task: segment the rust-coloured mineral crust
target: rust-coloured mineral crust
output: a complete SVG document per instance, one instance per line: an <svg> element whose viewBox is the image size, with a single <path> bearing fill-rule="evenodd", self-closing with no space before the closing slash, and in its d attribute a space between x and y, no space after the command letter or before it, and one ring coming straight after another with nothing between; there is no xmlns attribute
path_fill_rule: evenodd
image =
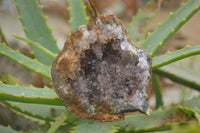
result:
<svg viewBox="0 0 200 133"><path fill-rule="evenodd" d="M122 120L125 118L124 113L138 111L143 113L147 113L148 105L148 98L149 86L151 75L151 59L147 51L131 42L131 41L123 24L118 18L113 15L104 15L97 18L94 26L92 27L81 25L77 31L72 33L71 36L65 44L64 48L62 49L53 63L52 68L52 79L54 83L54 87L56 92L68 109L79 117L92 120L105 121Z"/></svg>

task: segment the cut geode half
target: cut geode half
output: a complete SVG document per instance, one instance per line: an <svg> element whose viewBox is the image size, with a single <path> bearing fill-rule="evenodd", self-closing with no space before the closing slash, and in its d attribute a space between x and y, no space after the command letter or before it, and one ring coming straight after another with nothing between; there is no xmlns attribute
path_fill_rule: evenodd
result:
<svg viewBox="0 0 200 133"><path fill-rule="evenodd" d="M148 99L149 87L151 76L151 59L147 51L131 42L127 31L122 22L118 18L111 14L97 17L95 24L92 26L81 25L77 31L72 33L70 38L66 41L64 48L59 53L52 66L52 79L54 83L54 87L56 92L68 109L79 117L93 120L104 121L123 120L125 117L125 113L138 111L146 114L148 110Z"/></svg>

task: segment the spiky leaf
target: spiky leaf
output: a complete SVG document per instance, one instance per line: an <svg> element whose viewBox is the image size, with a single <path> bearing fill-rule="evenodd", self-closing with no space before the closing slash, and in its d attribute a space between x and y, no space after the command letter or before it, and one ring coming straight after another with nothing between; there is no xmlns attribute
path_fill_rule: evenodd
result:
<svg viewBox="0 0 200 133"><path fill-rule="evenodd" d="M169 52L163 55L159 56L153 58L153 62L152 69L154 70L160 67L176 61L179 60L180 60L187 57L195 55L200 54L200 46L196 45L198 46L186 46L185 48L178 50L177 50L173 52Z"/></svg>
<svg viewBox="0 0 200 133"><path fill-rule="evenodd" d="M68 0L69 4L69 5L68 9L70 14L70 18L69 22L71 26L71 30L73 31L77 30L80 25L87 25L89 19L86 14L85 7L83 4L83 0Z"/></svg>
<svg viewBox="0 0 200 133"><path fill-rule="evenodd" d="M176 82L184 85L195 89L200 91L200 79L199 81L200 73L198 72L196 72L188 68L183 67L172 64L165 66L155 70L153 71L156 72L158 74L168 78Z"/></svg>
<svg viewBox="0 0 200 133"><path fill-rule="evenodd" d="M159 78L157 74L153 74L153 88L155 93L156 101L156 108L162 107L163 105L162 97L161 86Z"/></svg>
<svg viewBox="0 0 200 133"><path fill-rule="evenodd" d="M60 99L59 99L54 91L54 90L47 88L41 88L29 87L25 87L14 85L7 85L0 82L0 100L5 100L18 102L31 103L45 104L52 105L59 105L63 106L63 105Z"/></svg>
<svg viewBox="0 0 200 133"><path fill-rule="evenodd" d="M198 0L189 0L187 3L183 4L182 5L175 13L170 13L169 17L168 18L164 23L160 24L156 30L148 36L146 40L141 44L144 48L148 50L151 56L154 56L169 39L175 32L197 12L200 8L200 1Z"/></svg>
<svg viewBox="0 0 200 133"><path fill-rule="evenodd" d="M24 30L28 39L33 40L31 41L37 42L47 49L54 53L57 53L59 50L56 44L56 40L53 37L51 31L46 22L46 19L42 13L42 9L39 5L37 0L15 0L16 7L19 15L19 19L21 20ZM31 46L31 47L36 58L41 62L47 65L49 65L52 63L53 59L47 55L42 51L36 47L35 46Z"/></svg>
<svg viewBox="0 0 200 133"><path fill-rule="evenodd" d="M51 79L50 71L50 67L43 64L26 56L25 56L18 51L16 51L10 48L4 44L0 43L0 54L2 54L6 56L19 64L20 64L25 67L31 70L32 71L37 73L49 79Z"/></svg>
<svg viewBox="0 0 200 133"><path fill-rule="evenodd" d="M155 1L154 0L150 0L149 3L148 1L144 8L138 10L137 14L134 16L133 17L131 21L128 26L128 32L132 41L135 42L139 42L143 40L146 34L146 30L148 26L150 21L153 19L157 12L158 11L155 5ZM153 10L149 10L150 7Z"/></svg>
<svg viewBox="0 0 200 133"><path fill-rule="evenodd" d="M0 131L3 133L20 133L16 131L11 128L12 127L7 127L0 125Z"/></svg>
<svg viewBox="0 0 200 133"><path fill-rule="evenodd" d="M120 131L134 132L139 131L143 131L147 132L148 131L165 130L172 126L172 124L177 123L181 123L186 122L192 119L193 114L194 114L193 110L185 108L179 107L173 107L169 109L158 110L150 112L150 115L138 114L140 115L133 115L127 116L125 120L119 122Z"/></svg>
<svg viewBox="0 0 200 133"><path fill-rule="evenodd" d="M55 121L55 118L59 116L63 111L64 110L66 110L67 109L63 106L50 105L38 104L22 103L17 102L13 102L1 101L1 103L15 111L22 114L27 116L30 117L34 117L32 118L48 121ZM70 115L65 122L69 123L73 123L73 122L77 121L78 117L71 113Z"/></svg>
<svg viewBox="0 0 200 133"><path fill-rule="evenodd" d="M36 47L49 56L53 59L57 58L56 57L56 54L53 53L38 43L36 42L34 42L28 39L14 35L13 34L14 37L23 41L27 42L27 43Z"/></svg>
<svg viewBox="0 0 200 133"><path fill-rule="evenodd" d="M92 121L84 119L80 119L78 122L76 127L73 127L75 128L71 131L74 133L114 133L118 131L118 128L115 122L104 122Z"/></svg>
<svg viewBox="0 0 200 133"><path fill-rule="evenodd" d="M194 110L196 118L198 118L199 123L200 125L200 96L196 97L195 97L190 100L182 102L181 105L184 106L185 106Z"/></svg>
<svg viewBox="0 0 200 133"><path fill-rule="evenodd" d="M64 110L56 119L55 123L51 126L47 132L48 133L54 133L63 123L69 116L70 114L70 112L66 110Z"/></svg>

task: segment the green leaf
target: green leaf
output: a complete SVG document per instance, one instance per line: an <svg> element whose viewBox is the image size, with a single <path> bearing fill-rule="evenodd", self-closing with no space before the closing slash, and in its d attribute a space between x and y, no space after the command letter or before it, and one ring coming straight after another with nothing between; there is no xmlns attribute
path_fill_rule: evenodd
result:
<svg viewBox="0 0 200 133"><path fill-rule="evenodd" d="M65 125L60 127L56 132L57 133L70 133L71 130L74 125L72 124L67 124ZM45 133L49 130L45 129L41 129L37 130L32 132L33 133Z"/></svg>
<svg viewBox="0 0 200 133"><path fill-rule="evenodd" d="M63 106L62 102L61 101L57 96L53 89L45 88L26 87L25 87L14 85L7 85L0 82L0 100L5 100L18 102L29 103L47 104L50 105L58 105Z"/></svg>
<svg viewBox="0 0 200 133"><path fill-rule="evenodd" d="M183 4L182 5L175 13L170 13L169 17L168 18L164 23L160 24L156 30L148 36L146 40L140 44L146 49L147 49L151 56L154 56L169 39L175 32L197 12L200 8L200 1L198 0L189 0L187 3Z"/></svg>
<svg viewBox="0 0 200 133"><path fill-rule="evenodd" d="M16 131L9 127L7 127L0 125L0 129L1 133L20 133Z"/></svg>
<svg viewBox="0 0 200 133"><path fill-rule="evenodd" d="M29 69L34 72L38 73L38 74L43 76L49 79L50 80L51 80L50 69L50 67L43 64L26 56L22 54L18 51L16 51L10 48L4 44L0 43L0 54L4 55L21 65Z"/></svg>
<svg viewBox="0 0 200 133"><path fill-rule="evenodd" d="M24 115L38 119L48 121L55 121L55 118L59 116L63 111L64 110L66 110L67 109L63 106L50 105L38 104L25 103L13 102L1 101L1 103L15 111ZM77 116L71 113L70 115L65 122L70 123L72 123L78 120Z"/></svg>
<svg viewBox="0 0 200 133"><path fill-rule="evenodd" d="M78 122L76 128L75 126L72 132L75 133L114 133L118 131L118 127L116 127L116 122L101 122L88 120L84 119L80 119Z"/></svg>
<svg viewBox="0 0 200 133"><path fill-rule="evenodd" d="M159 78L157 74L153 74L153 88L155 93L156 101L156 108L163 107L162 94L161 90L161 86Z"/></svg>
<svg viewBox="0 0 200 133"><path fill-rule="evenodd" d="M5 101L1 101L1 103L14 110L25 115L36 118L41 120L50 121L55 121L55 119L51 117L46 117L45 115L51 116L50 115L51 111L49 107L48 109L50 110L46 111L48 110L41 110L41 106L45 106L46 105L42 105L36 104L39 106L29 106L33 104L25 104L28 105L29 109L28 110L32 111L30 112L26 110L23 109L25 108L20 108L20 107L14 105L18 102L14 102L10 103ZM37 111L36 113L32 113L34 112L30 109L37 110ZM47 113L43 115L39 115L42 114L43 114L43 112ZM18 103L22 105L25 103ZM41 113L39 114L38 115L38 112ZM60 107L59 105L58 107ZM24 107L26 108L28 107ZM13 103L15 104L12 104Z"/></svg>
<svg viewBox="0 0 200 133"><path fill-rule="evenodd" d="M2 31L2 30L0 25L0 36L1 42L6 43L4 44L8 45L7 41Z"/></svg>
<svg viewBox="0 0 200 133"><path fill-rule="evenodd" d="M200 123L200 96L196 97L195 97L190 100L185 101L180 104L183 106L185 106L189 108L194 110L195 114L195 117L198 118L199 125Z"/></svg>
<svg viewBox="0 0 200 133"><path fill-rule="evenodd" d="M12 77L12 75L8 74L6 75L1 75L0 81L1 81L6 84L13 85L20 84L20 80L19 82L16 78Z"/></svg>
<svg viewBox="0 0 200 133"><path fill-rule="evenodd" d="M55 132L63 123L69 116L70 114L70 112L66 110L64 110L56 119L55 123L53 124L47 132L48 133L55 133Z"/></svg>
<svg viewBox="0 0 200 133"><path fill-rule="evenodd" d="M69 4L69 8L68 9L70 14L70 18L69 22L71 26L71 30L73 31L77 30L80 25L87 25L88 23L89 18L88 18L86 14L85 7L83 4L83 0L68 0Z"/></svg>
<svg viewBox="0 0 200 133"><path fill-rule="evenodd" d="M150 112L150 115L138 114L140 115L130 115L125 117L127 118L123 121L120 121L118 125L120 127L120 131L133 132L145 131L145 132L149 131L166 130L170 128L173 124L178 123L184 123L188 121L193 119L192 117L194 113L193 110L185 108L179 107L172 107L171 109L167 108L162 110L158 110Z"/></svg>
<svg viewBox="0 0 200 133"><path fill-rule="evenodd" d="M56 40L53 38L51 29L49 28L46 22L46 19L42 13L42 9L39 5L37 0L15 0L16 7L19 15L19 19L20 19L24 28L27 38L35 42L37 42L50 51L54 53L58 53L59 50L56 44ZM47 55L42 51L36 47L35 46L31 46L31 47L36 58L41 62L47 65L51 65L53 59Z"/></svg>
<svg viewBox="0 0 200 133"><path fill-rule="evenodd" d="M169 133L199 133L200 129L200 127L196 122L192 122L187 125L181 125L183 126L179 125L181 126L176 125L172 127L172 131Z"/></svg>
<svg viewBox="0 0 200 133"><path fill-rule="evenodd" d="M42 51L53 59L55 59L57 55L53 53L38 43L36 42L34 42L28 39L14 35L11 35L14 37L23 41L27 42L27 43L32 45L36 47Z"/></svg>
<svg viewBox="0 0 200 133"><path fill-rule="evenodd" d="M200 54L200 46L198 45L196 46L186 46L185 48L178 50L177 50L173 52L169 52L163 55L159 56L153 58L153 61L152 70L154 70L160 67L176 61L179 60L180 60L187 57L195 55Z"/></svg>
<svg viewBox="0 0 200 133"><path fill-rule="evenodd" d="M184 85L195 89L199 91L200 91L200 79L199 81L200 73L198 72L196 72L188 68L186 68L172 64L165 66L155 70L152 72L155 72L160 75L168 78L171 79L171 80Z"/></svg>
<svg viewBox="0 0 200 133"><path fill-rule="evenodd" d="M136 15L134 16L133 17L129 25L128 26L128 32L130 37L133 42L139 42L143 40L146 34L146 32L144 31L146 31L148 26L150 22L154 17L156 14L158 10L156 10L155 6L154 8L155 4L155 2L156 1L152 0L148 2L147 3L143 9L139 9ZM152 8L152 10L148 10L148 8ZM147 10L149 11L146 11Z"/></svg>

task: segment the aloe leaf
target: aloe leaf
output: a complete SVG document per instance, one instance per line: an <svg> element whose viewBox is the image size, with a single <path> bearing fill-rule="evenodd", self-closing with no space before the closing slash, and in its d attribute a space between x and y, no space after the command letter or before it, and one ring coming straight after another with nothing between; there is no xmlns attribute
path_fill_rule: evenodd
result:
<svg viewBox="0 0 200 133"><path fill-rule="evenodd" d="M173 107L171 108L167 108L162 110L158 110L150 112L150 115L138 114L140 115L130 115L125 117L127 118L123 121L120 121L118 125L120 127L120 131L133 132L144 132L151 131L166 130L170 128L173 124L181 123L185 123L188 121L193 119L193 115L194 113L192 109L190 109L179 107Z"/></svg>
<svg viewBox="0 0 200 133"><path fill-rule="evenodd" d="M195 97L190 100L185 101L180 104L183 106L185 106L194 110L196 118L198 118L199 125L200 123L200 96L196 97Z"/></svg>
<svg viewBox="0 0 200 133"><path fill-rule="evenodd" d="M200 91L200 79L199 81L200 73L198 72L196 72L188 68L186 68L172 64L165 66L155 70L152 72L155 72L160 75L168 78L175 82L180 83L183 85L193 88L199 91Z"/></svg>
<svg viewBox="0 0 200 133"><path fill-rule="evenodd" d="M38 119L48 121L55 121L55 118L59 116L63 111L64 110L66 110L67 109L63 106L50 105L38 104L27 103L13 102L1 101L1 103L15 111L24 115ZM78 117L75 115L71 113L65 122L69 123L73 123L78 120Z"/></svg>
<svg viewBox="0 0 200 133"><path fill-rule="evenodd" d="M13 85L20 84L20 80L19 82L16 78L12 77L12 75L8 74L6 75L1 75L0 81L1 81L6 84Z"/></svg>
<svg viewBox="0 0 200 133"><path fill-rule="evenodd" d="M55 132L63 123L69 116L70 114L70 112L66 110L64 110L56 119L55 123L51 126L47 132L48 133L55 133Z"/></svg>
<svg viewBox="0 0 200 133"><path fill-rule="evenodd" d="M49 79L51 79L50 71L50 67L43 64L26 56L25 56L18 51L16 51L10 48L4 44L0 43L0 54L4 55L21 65L29 69L34 72L38 73L38 74L43 76Z"/></svg>
<svg viewBox="0 0 200 133"><path fill-rule="evenodd" d="M70 18L69 22L71 26L71 30L73 31L77 30L80 25L87 25L88 23L89 18L87 17L84 4L83 5L83 0L68 0L69 4L69 5L68 9L70 14Z"/></svg>
<svg viewBox="0 0 200 133"><path fill-rule="evenodd" d="M176 31L196 13L200 8L200 1L198 0L190 0L186 3L181 5L181 7L174 13L170 13L169 17L168 18L164 23L160 24L156 30L148 36L146 40L143 41L141 45L146 49L147 49L151 56L154 56L162 47Z"/></svg>
<svg viewBox="0 0 200 133"><path fill-rule="evenodd" d="M118 131L118 127L116 127L116 122L101 122L88 120L84 119L80 119L77 124L77 126L73 128L72 133L114 133Z"/></svg>
<svg viewBox="0 0 200 133"><path fill-rule="evenodd" d="M132 41L135 42L139 42L143 40L146 34L146 32L145 32L150 22L154 17L156 14L158 10L154 7L155 5L155 1L153 0L151 0L148 2L147 3L143 9L139 9L136 15L134 16L133 17L131 21L128 25L128 32ZM154 9L149 11L148 8L152 8ZM146 11L147 9L148 11Z"/></svg>
<svg viewBox="0 0 200 133"><path fill-rule="evenodd" d="M8 46L7 40L6 39L2 31L1 26L0 29L0 35L1 41L7 45Z"/></svg>
<svg viewBox="0 0 200 133"><path fill-rule="evenodd" d="M174 62L178 60L180 60L187 57L195 55L200 54L200 46L198 45L196 46L186 46L185 48L178 50L177 50L173 52L169 52L163 55L154 57L153 60L152 70L154 70L158 68L168 64Z"/></svg>
<svg viewBox="0 0 200 133"><path fill-rule="evenodd" d="M53 59L55 59L57 55L53 53L38 43L36 42L34 42L28 39L14 35L11 35L14 37L23 41L27 42L27 43L32 45L36 47L42 51Z"/></svg>
<svg viewBox="0 0 200 133"><path fill-rule="evenodd" d="M26 87L25 87L14 85L7 85L0 82L0 100L5 100L18 102L29 103L47 104L50 105L58 105L63 106L62 102L61 101L57 96L53 89L45 88Z"/></svg>
<svg viewBox="0 0 200 133"><path fill-rule="evenodd" d="M156 101L156 108L163 107L162 94L161 90L161 86L159 78L157 74L153 74L153 88L155 93Z"/></svg>
<svg viewBox="0 0 200 133"><path fill-rule="evenodd" d="M189 100L185 101L180 104L183 106L185 106L189 108L200 108L200 95L198 96L193 98ZM199 111L199 113L200 113L200 112Z"/></svg>
<svg viewBox="0 0 200 133"><path fill-rule="evenodd" d="M14 130L10 127L7 127L0 125L0 129L1 133L20 133Z"/></svg>
<svg viewBox="0 0 200 133"><path fill-rule="evenodd" d="M50 51L54 53L58 53L59 51L59 50L56 44L56 40L53 38L51 29L49 28L46 22L46 18L47 20L46 16L45 18L42 12L42 7L40 6L39 5L37 0L15 0L16 7L19 15L19 19L21 20L24 30L26 34L27 38L35 42L37 42ZM31 46L31 47L36 58L41 62L47 65L51 65L53 59L47 55L42 51L36 47L35 46Z"/></svg>
<svg viewBox="0 0 200 133"><path fill-rule="evenodd" d="M181 126L176 125L172 127L172 131L169 133L199 133L200 129L200 126L195 122L191 122L187 125L182 125L184 126L179 125Z"/></svg>
<svg viewBox="0 0 200 133"><path fill-rule="evenodd" d="M75 124L67 124L65 125L64 125L58 128L59 129L55 132L58 133L72 133L70 132L72 128L74 125ZM30 133L45 133L49 130L45 129L41 129L37 130Z"/></svg>
<svg viewBox="0 0 200 133"><path fill-rule="evenodd" d="M15 105L5 101L0 101L1 103L14 110L25 115L36 118L41 120L50 121L55 121L55 119L51 117L49 117L43 116L37 113L33 113L23 109L17 106L15 106ZM38 111L40 112L41 110L40 106L42 106L40 105L38 106L37 107L37 109L36 106L34 106L34 108L31 106L29 106L31 109L35 109L36 108L37 110ZM47 111L45 110L48 116L49 113L50 115L50 109Z"/></svg>

